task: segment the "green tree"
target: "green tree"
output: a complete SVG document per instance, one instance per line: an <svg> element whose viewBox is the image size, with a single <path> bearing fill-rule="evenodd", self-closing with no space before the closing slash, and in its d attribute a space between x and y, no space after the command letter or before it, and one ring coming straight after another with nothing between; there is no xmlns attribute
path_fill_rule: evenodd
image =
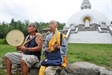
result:
<svg viewBox="0 0 112 75"><path fill-rule="evenodd" d="M19 21L21 20L16 21L12 18L10 23L6 23L4 22L0 23L0 38L3 38L1 39L5 38L8 32L14 29L16 29L20 30L24 33L25 37L28 35L27 29L28 25L30 22L29 20L25 20L24 22ZM49 25L47 21L47 23L43 22L35 22L37 25L39 32L42 33L42 29L47 28L48 28ZM58 30L60 30L64 28L62 27L66 24L64 23L62 23L58 22L59 26L58 25Z"/></svg>

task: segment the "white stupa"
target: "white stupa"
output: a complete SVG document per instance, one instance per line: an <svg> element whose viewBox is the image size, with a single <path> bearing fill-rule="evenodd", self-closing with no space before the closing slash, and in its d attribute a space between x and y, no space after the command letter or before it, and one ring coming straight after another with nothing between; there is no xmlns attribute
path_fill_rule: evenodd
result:
<svg viewBox="0 0 112 75"><path fill-rule="evenodd" d="M112 28L111 24L109 20L105 15L100 12L96 10L91 9L92 6L90 2L88 1L90 0L83 0L83 1L80 8L81 8L81 10L71 16L68 20L64 28L64 30L68 30L66 35L68 40L68 43L107 43L112 44Z"/></svg>

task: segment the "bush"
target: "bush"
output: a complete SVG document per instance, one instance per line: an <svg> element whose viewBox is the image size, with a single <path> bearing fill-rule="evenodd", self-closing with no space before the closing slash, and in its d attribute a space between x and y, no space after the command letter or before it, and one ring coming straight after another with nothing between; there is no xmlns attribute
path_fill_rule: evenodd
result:
<svg viewBox="0 0 112 75"><path fill-rule="evenodd" d="M0 39L0 44L8 44L6 40L6 38L2 39Z"/></svg>

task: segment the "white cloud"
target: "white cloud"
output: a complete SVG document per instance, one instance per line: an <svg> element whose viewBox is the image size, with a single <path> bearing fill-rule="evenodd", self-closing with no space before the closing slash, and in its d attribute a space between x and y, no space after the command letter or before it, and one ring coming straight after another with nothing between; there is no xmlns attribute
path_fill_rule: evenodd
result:
<svg viewBox="0 0 112 75"><path fill-rule="evenodd" d="M28 20L32 22L32 21L43 22L48 22L53 19L58 21L61 22L66 22L69 18L71 16L78 11L80 11L80 5L81 5L83 0L77 0L79 1L73 0L17 0L19 1L15 0L2 0L1 5L1 11L2 9L0 16L1 14L1 21L10 22L13 17L15 21L16 20L22 20L20 21ZM111 0L89 0L92 5L92 9L93 9L97 10L101 12L110 20L112 20L111 13L112 13L111 11L112 7L111 4L112 6Z"/></svg>

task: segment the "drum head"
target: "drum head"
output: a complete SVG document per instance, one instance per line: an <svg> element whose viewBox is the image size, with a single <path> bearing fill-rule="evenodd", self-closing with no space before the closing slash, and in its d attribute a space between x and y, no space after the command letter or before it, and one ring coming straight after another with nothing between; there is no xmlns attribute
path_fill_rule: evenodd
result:
<svg viewBox="0 0 112 75"><path fill-rule="evenodd" d="M9 45L14 46L18 46L22 45L22 44L24 40L24 34L19 30L11 30L6 36L6 40Z"/></svg>

